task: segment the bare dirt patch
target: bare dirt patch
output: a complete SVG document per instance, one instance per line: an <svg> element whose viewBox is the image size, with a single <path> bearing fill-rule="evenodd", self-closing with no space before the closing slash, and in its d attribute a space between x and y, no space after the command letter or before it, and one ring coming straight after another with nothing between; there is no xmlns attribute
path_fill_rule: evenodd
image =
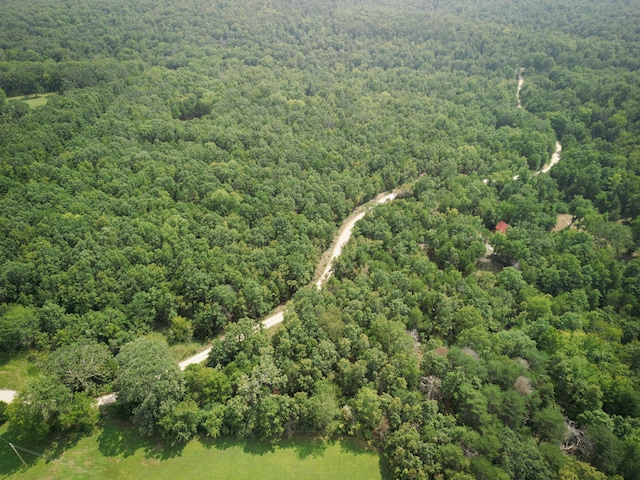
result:
<svg viewBox="0 0 640 480"><path fill-rule="evenodd" d="M552 230L552 232L556 232L564 229L571 226L573 222L573 216L570 214L558 214L556 224Z"/></svg>

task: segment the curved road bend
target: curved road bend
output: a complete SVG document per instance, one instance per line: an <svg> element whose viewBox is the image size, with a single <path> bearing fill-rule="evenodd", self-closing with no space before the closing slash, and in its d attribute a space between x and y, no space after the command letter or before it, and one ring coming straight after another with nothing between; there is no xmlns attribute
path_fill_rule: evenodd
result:
<svg viewBox="0 0 640 480"><path fill-rule="evenodd" d="M333 260L340 256L343 248L350 239L355 224L374 206L394 200L401 191L398 189L391 192L387 192L380 194L375 198L367 203L356 208L349 217L345 219L339 230L336 238L329 249L323 255L319 265L325 265L322 272L314 283L319 290L324 286L331 276L333 272L332 265ZM281 323L284 318L284 303L259 322L267 329L271 328ZM211 346L195 355L180 362L179 365L183 371L188 366L192 364L205 362L211 349Z"/></svg>
<svg viewBox="0 0 640 480"><path fill-rule="evenodd" d="M402 190L398 189L391 192L385 192L365 204L358 207L353 212L343 223L336 238L329 249L323 255L318 267L325 265L322 272L314 283L318 289L322 289L332 274L332 261L340 255L345 244L349 241L355 224L374 206L394 200ZM281 323L284 318L284 303L259 322L267 329L271 328ZM180 362L179 366L181 370L185 370L188 365L204 362L208 357L211 347L210 347ZM117 393L113 392L96 398L97 406L112 404L116 401ZM0 390L0 401L11 403L17 392L13 390Z"/></svg>

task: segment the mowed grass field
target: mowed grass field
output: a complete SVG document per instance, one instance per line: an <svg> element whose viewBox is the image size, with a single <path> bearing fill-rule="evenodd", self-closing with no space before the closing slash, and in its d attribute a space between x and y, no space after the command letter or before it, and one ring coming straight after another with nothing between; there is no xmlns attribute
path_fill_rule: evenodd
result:
<svg viewBox="0 0 640 480"><path fill-rule="evenodd" d="M338 480L385 480L391 477L381 456L374 450L352 439L323 440L300 436L285 440L276 446L261 442L220 439L215 441L196 439L181 447L172 447L141 437L126 424L106 419L101 429L92 435L77 439L68 438L65 445L20 445L30 450L40 452L47 450L53 452L41 459L25 450L18 450L29 465L23 468L19 459L6 442L0 439L0 479L9 478L17 480L68 479L137 479L144 478L158 480L200 479L267 480L333 479ZM6 425L0 428L0 436L7 440Z"/></svg>

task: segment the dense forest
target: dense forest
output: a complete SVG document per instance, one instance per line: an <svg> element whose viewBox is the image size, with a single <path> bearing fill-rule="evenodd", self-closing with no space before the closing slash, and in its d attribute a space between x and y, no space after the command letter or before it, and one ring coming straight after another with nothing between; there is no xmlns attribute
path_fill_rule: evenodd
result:
<svg viewBox="0 0 640 480"><path fill-rule="evenodd" d="M278 440L294 432L358 436L380 449L397 479L640 479L640 11L634 1L592 0L319 1L125 0L3 1L0 20L0 350L7 356L26 351L41 371L8 406L0 403L0 416L14 439L41 440L100 427L93 396L118 390L117 414L145 433L178 444L198 435ZM334 266L335 274L321 291L312 284L318 262L347 215L381 192L401 187L400 198L369 211ZM197 340L214 342L207 363L181 370L154 333L161 332L170 345ZM259 318L286 302L285 322L273 332L259 328ZM560 141L562 160L547 173L539 173ZM21 97L46 94L46 104L33 108ZM554 229L559 213L570 216L570 228ZM519 100L516 96L518 74L524 78ZM504 234L494 229L500 221L509 224Z"/></svg>

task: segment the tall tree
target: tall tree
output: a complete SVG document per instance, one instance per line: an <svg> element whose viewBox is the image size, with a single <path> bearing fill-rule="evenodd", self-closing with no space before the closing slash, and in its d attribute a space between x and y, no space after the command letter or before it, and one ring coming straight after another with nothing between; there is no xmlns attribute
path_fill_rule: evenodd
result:
<svg viewBox="0 0 640 480"><path fill-rule="evenodd" d="M118 403L124 407L132 420L142 432L148 435L152 434L159 419L169 414L173 408L182 398L185 392L183 375L177 364L169 354L168 346L162 342L145 338L140 338L124 345L116 357L119 367L116 378L115 385L118 395Z"/></svg>
<svg viewBox="0 0 640 480"><path fill-rule="evenodd" d="M92 341L82 341L59 348L50 355L46 362L45 369L52 375L58 378L73 391L81 391L94 395L98 386L109 383L114 377L117 365L111 353L106 345Z"/></svg>

